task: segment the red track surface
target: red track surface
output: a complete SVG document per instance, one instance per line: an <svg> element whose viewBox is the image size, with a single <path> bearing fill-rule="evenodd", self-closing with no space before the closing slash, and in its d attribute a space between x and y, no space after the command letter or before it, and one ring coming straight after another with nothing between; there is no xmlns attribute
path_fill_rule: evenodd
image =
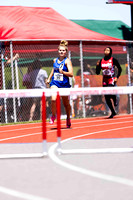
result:
<svg viewBox="0 0 133 200"><path fill-rule="evenodd" d="M69 129L66 128L66 124L64 120L61 123L61 131L62 137L60 138L64 139L76 136L80 136L86 134L88 135L80 137L80 139L82 138L86 139L107 138L132 138L133 136L133 115L124 115L122 116L117 116L112 119L107 119L107 117L92 118L80 119L73 119L72 122L72 127ZM41 142L42 140L42 128L41 123L30 123L28 124L11 125L5 126L1 126L0 129L0 143L28 143ZM47 141L50 142L56 142L57 140L57 134L56 121L54 125L49 125L47 122Z"/></svg>

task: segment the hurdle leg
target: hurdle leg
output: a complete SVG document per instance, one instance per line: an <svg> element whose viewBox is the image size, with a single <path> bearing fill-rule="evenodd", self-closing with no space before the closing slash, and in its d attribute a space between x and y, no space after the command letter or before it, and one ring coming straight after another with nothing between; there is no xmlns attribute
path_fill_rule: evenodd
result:
<svg viewBox="0 0 133 200"><path fill-rule="evenodd" d="M60 118L61 112L60 97L59 92L57 92L56 104L57 110L57 141L58 143L57 150L60 155L61 147L61 119Z"/></svg>
<svg viewBox="0 0 133 200"><path fill-rule="evenodd" d="M43 146L43 155L47 155L48 153L47 154L47 149L46 134L46 99L45 94L43 91L42 100L42 132Z"/></svg>

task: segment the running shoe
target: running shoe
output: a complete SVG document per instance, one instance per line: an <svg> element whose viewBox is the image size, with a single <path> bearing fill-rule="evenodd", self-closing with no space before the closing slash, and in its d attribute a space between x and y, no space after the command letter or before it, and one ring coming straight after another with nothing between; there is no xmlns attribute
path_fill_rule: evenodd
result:
<svg viewBox="0 0 133 200"><path fill-rule="evenodd" d="M113 118L116 114L115 112L111 114L108 118L109 119Z"/></svg>
<svg viewBox="0 0 133 200"><path fill-rule="evenodd" d="M67 128L70 128L71 126L71 121L72 120L68 119L66 121Z"/></svg>
<svg viewBox="0 0 133 200"><path fill-rule="evenodd" d="M54 124L54 122L56 118L56 117L52 115L50 118L49 122L50 124Z"/></svg>

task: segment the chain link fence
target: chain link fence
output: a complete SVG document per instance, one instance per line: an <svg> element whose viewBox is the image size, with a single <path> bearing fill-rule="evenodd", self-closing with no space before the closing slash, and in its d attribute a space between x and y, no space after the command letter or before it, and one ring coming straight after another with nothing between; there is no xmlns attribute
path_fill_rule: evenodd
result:
<svg viewBox="0 0 133 200"><path fill-rule="evenodd" d="M0 52L1 52L0 75L0 90L14 89L27 89L31 88L30 82L27 84L24 83L24 77L29 74L31 69L33 70L35 64L36 66L38 62L44 70L45 70L49 76L53 65L53 59L58 57L58 49L59 41L29 41L5 42L1 41ZM123 44L119 43L98 42L92 41L94 42L82 41L84 42L69 41L69 49L68 56L72 61L74 73L74 77L70 80L73 87L102 87L102 74L96 76L96 64L97 60L103 58L104 52L104 48L108 46L112 48L113 52L113 56L118 60L122 68L122 73L120 77L117 86L127 86L133 84L133 48L132 43L127 43ZM8 99L0 99L0 119L2 123L16 122L23 121L29 121L30 117L30 111L33 104L33 98L20 98ZM70 99L72 110L72 117L87 117L107 115L109 111L107 107L103 96L77 96L76 94ZM132 113L132 94L130 95L119 95L117 96L119 103L117 110L118 109L119 114ZM38 101L33 120L40 120L41 113L40 112L40 101ZM51 111L51 103L50 98L47 98L47 118L49 118ZM65 117L65 111L63 106L61 107L62 113L62 117ZM19 54L19 57L15 56Z"/></svg>

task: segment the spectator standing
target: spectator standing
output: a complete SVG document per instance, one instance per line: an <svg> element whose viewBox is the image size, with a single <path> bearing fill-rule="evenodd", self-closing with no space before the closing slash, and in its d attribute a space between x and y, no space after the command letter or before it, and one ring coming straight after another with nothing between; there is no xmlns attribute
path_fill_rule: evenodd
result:
<svg viewBox="0 0 133 200"><path fill-rule="evenodd" d="M32 69L33 70L29 73L31 80L31 85L32 89L45 89L47 86L47 80L48 76L46 71L40 68L42 68L41 62L37 59L33 62ZM33 119L35 110L38 103L39 101L40 103L40 118L41 120L42 106L42 102L40 98L34 98L33 101L32 108L31 106L30 112L30 116L29 121L32 121Z"/></svg>
<svg viewBox="0 0 133 200"><path fill-rule="evenodd" d="M28 97L30 98L22 98L21 101L21 114L23 121L25 121L29 120L30 111L32 104L32 98ZM28 73L24 74L23 79L23 86L27 88L25 89L30 89L32 88L31 81L30 73L32 70L32 65L31 65L27 68L27 72Z"/></svg>
<svg viewBox="0 0 133 200"><path fill-rule="evenodd" d="M32 66L29 66L27 70L27 72L28 73L24 74L23 79L23 87L24 85L27 89L31 89L32 87L31 80L30 73L32 70Z"/></svg>

